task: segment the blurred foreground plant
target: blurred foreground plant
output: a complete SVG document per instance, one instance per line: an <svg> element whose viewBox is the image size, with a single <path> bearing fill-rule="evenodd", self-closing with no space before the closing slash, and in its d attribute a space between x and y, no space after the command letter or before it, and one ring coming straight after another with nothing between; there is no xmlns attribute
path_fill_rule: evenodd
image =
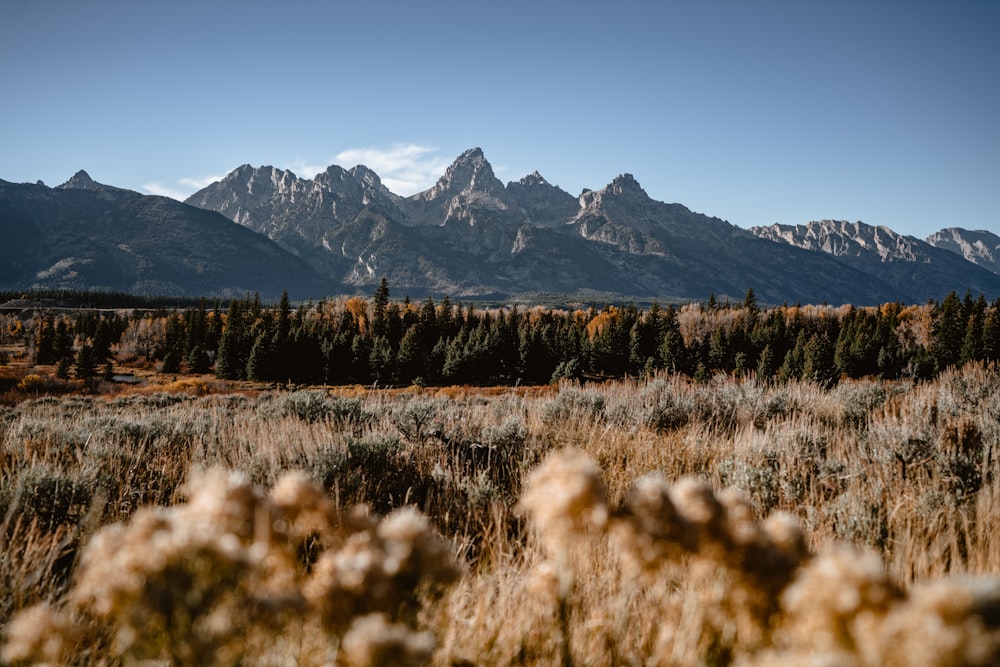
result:
<svg viewBox="0 0 1000 667"><path fill-rule="evenodd" d="M891 581L878 555L851 547L836 546L816 555L810 554L796 519L778 511L761 523L754 519L748 500L735 490L714 491L707 483L688 477L671 484L656 474L637 479L619 507L610 506L598 466L583 452L570 449L554 453L527 478L520 506L530 515L555 580L548 593L556 598L560 661L564 666L575 662L572 647L573 624L586 619L586 610L576 609L578 581L608 576L597 569L606 561L585 557L586 543L606 538L615 545L621 578L639 583L669 583L652 637L628 651L623 636L608 638L610 658L632 654L647 664L769 664L980 666L1000 664L1000 579L952 577L918 585L906 593ZM680 610L671 591L684 589ZM629 600L621 602L627 614Z"/></svg>
<svg viewBox="0 0 1000 667"><path fill-rule="evenodd" d="M341 518L333 510L323 490L301 473L286 474L267 495L238 473L212 470L193 476L187 486L188 502L169 508L150 507L138 511L127 525L115 524L99 530L83 550L75 584L61 604L35 606L20 613L9 625L2 657L7 664L60 664L103 660L102 653L124 658L166 660L172 665L264 664L279 654L299 664L380 664L387 645L400 649L401 664L425 664L434 648L434 636L416 630L416 615L426 592L452 582L459 574L450 551L418 511L402 508L379 522L360 510Z"/></svg>

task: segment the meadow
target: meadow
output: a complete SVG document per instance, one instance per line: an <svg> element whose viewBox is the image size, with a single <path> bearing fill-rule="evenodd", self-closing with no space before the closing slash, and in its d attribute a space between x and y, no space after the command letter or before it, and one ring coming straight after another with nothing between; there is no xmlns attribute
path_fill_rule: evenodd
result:
<svg viewBox="0 0 1000 667"><path fill-rule="evenodd" d="M719 374L702 381L660 372L646 379L489 389L462 387L259 389L202 376L104 394L41 395L29 381L0 411L0 619L4 664L325 665L987 665L1000 663L1000 484L995 473L1000 439L1000 375L994 365L974 363L940 372L932 381L845 379L833 387L804 380L776 382Z"/></svg>

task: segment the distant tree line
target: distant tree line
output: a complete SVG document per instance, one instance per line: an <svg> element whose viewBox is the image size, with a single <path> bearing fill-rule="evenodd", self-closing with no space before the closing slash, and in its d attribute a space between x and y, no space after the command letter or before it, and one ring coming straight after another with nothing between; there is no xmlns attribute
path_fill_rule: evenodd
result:
<svg viewBox="0 0 1000 667"><path fill-rule="evenodd" d="M122 292L89 290L43 289L35 289L26 291L0 291L0 305L10 301L21 299L66 303L66 307L104 309L131 308L151 308L196 307L203 298L162 295L139 295Z"/></svg>
<svg viewBox="0 0 1000 667"><path fill-rule="evenodd" d="M949 294L944 300L913 307L891 302L878 307L784 306L762 309L750 289L742 303L720 305L713 297L706 303L641 309L632 304L575 310L517 307L482 308L449 300L393 301L384 279L371 299L352 297L291 306L286 293L277 305L264 306L257 295L231 301L227 308L201 300L197 307L118 314L97 312L38 317L27 334L36 364L56 364L60 375L86 377L111 369L111 363L153 363L165 373L213 373L220 378L315 384L377 383L381 385L438 384L500 385L549 383L561 379L619 378L668 371L704 380L719 372L777 380L806 379L830 386L844 376L929 379L947 367L973 361L1000 361L1000 299L989 304L983 296Z"/></svg>

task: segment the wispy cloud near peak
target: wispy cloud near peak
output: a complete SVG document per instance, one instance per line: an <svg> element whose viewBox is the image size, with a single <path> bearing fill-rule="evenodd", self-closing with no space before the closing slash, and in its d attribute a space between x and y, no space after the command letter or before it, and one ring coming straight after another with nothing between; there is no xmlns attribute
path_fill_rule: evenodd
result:
<svg viewBox="0 0 1000 667"><path fill-rule="evenodd" d="M144 193L168 197L179 201L183 201L196 191L200 190L217 181L222 180L223 176L216 176L195 177L185 177L181 178L174 184L164 184L157 181L145 183L141 186Z"/></svg>
<svg viewBox="0 0 1000 667"><path fill-rule="evenodd" d="M387 148L375 147L352 148L342 151L336 155L336 161L346 167L362 164L379 174L382 181L391 191L399 195L408 196L426 189L433 185L449 166L450 160L437 154L437 148L416 144L395 144Z"/></svg>

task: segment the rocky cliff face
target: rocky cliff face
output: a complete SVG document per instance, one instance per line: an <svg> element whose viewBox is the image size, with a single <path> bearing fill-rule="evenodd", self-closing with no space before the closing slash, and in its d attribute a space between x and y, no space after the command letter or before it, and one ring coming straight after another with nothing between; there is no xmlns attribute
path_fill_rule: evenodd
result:
<svg viewBox="0 0 1000 667"><path fill-rule="evenodd" d="M1000 274L1000 237L990 232L983 230L972 231L954 227L941 230L927 238L928 243L938 248L948 250L962 256L966 260L995 273Z"/></svg>
<svg viewBox="0 0 1000 667"><path fill-rule="evenodd" d="M560 188L549 183L539 172L535 171L517 181L513 181L507 184L506 191L523 221L532 226L555 228L570 221L579 211L578 199Z"/></svg>
<svg viewBox="0 0 1000 667"><path fill-rule="evenodd" d="M853 222L825 220L794 226L777 224L767 227L756 227L750 230L760 238L820 252L839 258L842 262L884 281L892 287L898 299L914 302L939 299L951 289L963 294L967 290L975 294L1000 295L1000 282L997 275L973 264L952 253L910 236L901 235L886 227L868 225L862 222Z"/></svg>
<svg viewBox="0 0 1000 667"><path fill-rule="evenodd" d="M900 235L885 226L873 226L860 222L825 220L810 222L805 225L783 225L777 224L767 227L755 227L751 231L759 237L841 257L869 258L884 262L928 262L931 258L925 243L912 237Z"/></svg>

